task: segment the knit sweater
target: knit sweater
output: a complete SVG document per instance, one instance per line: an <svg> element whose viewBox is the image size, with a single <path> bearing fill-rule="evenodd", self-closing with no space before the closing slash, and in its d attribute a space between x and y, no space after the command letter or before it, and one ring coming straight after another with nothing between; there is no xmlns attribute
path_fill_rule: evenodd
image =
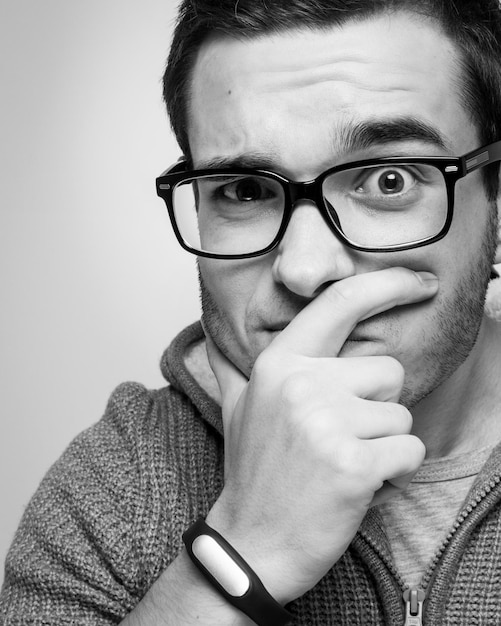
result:
<svg viewBox="0 0 501 626"><path fill-rule="evenodd" d="M200 388L182 362L187 347L202 336L198 323L180 334L162 357L162 371L171 385L151 392L135 382L121 385L112 395L102 420L76 438L47 474L27 508L7 558L5 580L0 599L0 625L5 626L79 625L84 626L108 626L119 623L139 602L157 578L182 549L182 533L198 516L207 514L223 487L223 445L220 407ZM424 623L428 626L464 626L501 624L501 534L500 505L501 450L497 447L479 475L454 526L444 534L444 544L420 584L427 597L424 606ZM371 509L345 555L313 589L290 605L294 625L343 626L401 626L405 623L404 583L393 565L391 551L378 510Z"/></svg>

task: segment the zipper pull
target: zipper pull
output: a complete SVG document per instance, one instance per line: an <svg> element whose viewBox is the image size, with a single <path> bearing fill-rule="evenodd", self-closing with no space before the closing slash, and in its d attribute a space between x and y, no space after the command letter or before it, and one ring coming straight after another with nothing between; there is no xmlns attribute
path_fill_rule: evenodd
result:
<svg viewBox="0 0 501 626"><path fill-rule="evenodd" d="M426 595L422 589L411 588L404 591L403 597L406 607L406 613L404 626L423 626L423 605Z"/></svg>

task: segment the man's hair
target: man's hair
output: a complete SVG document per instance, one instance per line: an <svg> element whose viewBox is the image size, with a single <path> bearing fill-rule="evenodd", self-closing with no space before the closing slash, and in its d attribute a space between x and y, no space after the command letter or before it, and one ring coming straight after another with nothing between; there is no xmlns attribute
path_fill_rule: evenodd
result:
<svg viewBox="0 0 501 626"><path fill-rule="evenodd" d="M402 10L434 20L455 45L459 53L460 84L458 90L463 96L463 105L478 130L480 142L486 144L501 139L501 11L499 0L216 0L183 0L179 9L179 15L163 80L164 96L172 127L181 149L187 157L191 157L188 139L188 131L191 77L200 47L209 36L216 35L245 39L302 28L325 30L352 20L360 20L382 13ZM484 168L483 172L487 196L493 202L497 197L499 163Z"/></svg>

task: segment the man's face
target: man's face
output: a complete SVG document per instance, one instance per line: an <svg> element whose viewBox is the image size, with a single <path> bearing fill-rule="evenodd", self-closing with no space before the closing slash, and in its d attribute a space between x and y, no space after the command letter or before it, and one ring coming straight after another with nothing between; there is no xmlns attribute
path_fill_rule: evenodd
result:
<svg viewBox="0 0 501 626"><path fill-rule="evenodd" d="M189 139L195 169L215 161L239 161L249 157L292 179L308 181L332 166L360 159L386 156L461 155L479 146L477 133L461 103L456 51L443 34L431 24L404 13L354 22L324 32L296 31L245 41L217 37L203 45L193 73ZM248 376L255 360L281 329L327 285L352 275L395 266L434 272L441 282L438 296L427 302L388 311L358 324L344 347L341 356L388 354L398 359L407 371L403 402L415 404L466 358L478 330L491 253L488 235L490 208L484 194L480 175L476 172L456 184L455 216L448 236L440 242L410 251L389 253L360 253L345 247L331 232L315 206L309 201L298 201L284 238L278 248L270 254L249 260L199 260L205 323L219 348ZM379 121L392 122L409 118L435 129L446 145L400 133L347 149L346 139L353 128Z"/></svg>

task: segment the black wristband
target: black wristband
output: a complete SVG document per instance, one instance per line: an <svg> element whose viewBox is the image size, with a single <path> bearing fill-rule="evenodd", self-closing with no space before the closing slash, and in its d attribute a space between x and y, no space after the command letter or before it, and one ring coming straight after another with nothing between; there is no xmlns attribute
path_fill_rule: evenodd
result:
<svg viewBox="0 0 501 626"><path fill-rule="evenodd" d="M183 534L183 540L192 561L205 576L231 604L247 615L259 626L284 626L291 621L292 615L281 606L268 592L258 577L246 562L223 537L208 525L201 517Z"/></svg>

